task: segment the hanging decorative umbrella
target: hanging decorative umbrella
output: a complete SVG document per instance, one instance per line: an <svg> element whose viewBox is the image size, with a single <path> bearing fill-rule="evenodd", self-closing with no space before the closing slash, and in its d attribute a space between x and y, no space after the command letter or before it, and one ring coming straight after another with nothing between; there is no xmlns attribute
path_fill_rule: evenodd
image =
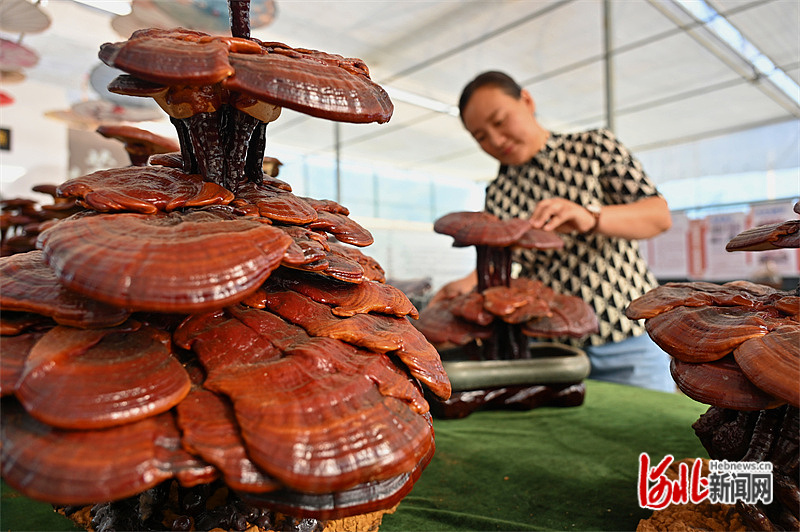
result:
<svg viewBox="0 0 800 532"><path fill-rule="evenodd" d="M0 30L12 33L35 33L42 32L50 26L51 22L50 16L46 14L37 3L32 3L27 0L0 0Z"/></svg>
<svg viewBox="0 0 800 532"><path fill-rule="evenodd" d="M9 71L13 71L25 68L30 68L34 66L38 63L39 57L37 53L31 49L21 44L4 38L0 38L0 70Z"/></svg>
<svg viewBox="0 0 800 532"><path fill-rule="evenodd" d="M134 122L158 120L163 118L158 109L136 108L124 107L105 100L91 100L73 104L70 109L49 111L44 114L48 117L68 122L74 126L93 129L102 124L114 124L124 122Z"/></svg>

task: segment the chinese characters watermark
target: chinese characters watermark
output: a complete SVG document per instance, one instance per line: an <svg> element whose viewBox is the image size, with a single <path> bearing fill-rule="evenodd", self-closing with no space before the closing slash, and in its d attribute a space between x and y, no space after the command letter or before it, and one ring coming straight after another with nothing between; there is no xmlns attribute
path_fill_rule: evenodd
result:
<svg viewBox="0 0 800 532"><path fill-rule="evenodd" d="M639 455L639 467L637 491L640 507L656 510L662 509L671 504L699 503L706 499L713 503L734 504L740 500L747 504L754 504L759 501L765 504L772 503L772 464L768 462L734 462L713 460L709 461L709 476L702 475L702 459L696 458L691 467L685 462L678 463L678 475L676 479L670 479L665 473L674 460L673 455L666 455L658 464L651 467L650 457L646 452Z"/></svg>

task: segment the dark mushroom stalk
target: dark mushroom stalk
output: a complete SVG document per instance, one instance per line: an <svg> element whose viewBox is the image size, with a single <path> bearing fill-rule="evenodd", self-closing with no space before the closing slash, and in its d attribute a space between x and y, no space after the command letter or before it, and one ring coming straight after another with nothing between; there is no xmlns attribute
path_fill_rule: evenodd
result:
<svg viewBox="0 0 800 532"><path fill-rule="evenodd" d="M277 118L284 107L322 118L359 123L388 121L394 107L385 91L371 81L367 67L362 61L311 50L295 49L280 43L265 43L249 37L248 2L231 1L232 37L220 37L183 29L163 30L150 29L136 31L127 42L103 44L99 57L103 62L127 73L109 83L109 92L134 96L152 97L170 117L178 133L185 172L200 173L203 177L236 192L241 185L250 182L260 185L263 181L262 164L266 139L266 124Z"/></svg>
<svg viewBox="0 0 800 532"><path fill-rule="evenodd" d="M250 0L229 0L229 10L231 25L231 32L232 36L246 39L250 39Z"/></svg>
<svg viewBox="0 0 800 532"><path fill-rule="evenodd" d="M280 115L280 107L268 106L266 114L255 115L250 113L266 110L264 106L251 106L249 113L239 108L235 102L246 102L251 99L222 90L210 91L194 90L199 96L208 91L214 95L214 99L208 98L210 110L185 116L177 109L161 104L170 115L170 119L178 134L181 154L184 162L183 170L188 173L200 173L204 179L219 184L235 193L243 183L250 182L259 185L263 183L263 171L261 165L265 153L267 123Z"/></svg>
<svg viewBox="0 0 800 532"><path fill-rule="evenodd" d="M511 278L511 248L486 245L476 245L478 292L482 292L488 288L498 286L509 287ZM494 320L494 335L483 343L483 358L487 360L497 360L503 358L517 359L530 358L530 351L526 348L527 340L523 332L521 324L509 324L502 320Z"/></svg>

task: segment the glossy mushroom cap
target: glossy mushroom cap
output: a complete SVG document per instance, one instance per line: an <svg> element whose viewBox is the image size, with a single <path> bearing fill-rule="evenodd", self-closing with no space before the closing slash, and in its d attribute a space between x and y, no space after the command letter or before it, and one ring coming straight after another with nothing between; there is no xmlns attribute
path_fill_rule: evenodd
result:
<svg viewBox="0 0 800 532"><path fill-rule="evenodd" d="M195 312L218 307L238 300L257 289L281 261L292 239L281 231L256 219L228 218L217 211L190 211L148 215L126 213L89 215L63 221L43 233L39 238L45 258L65 286L88 297L122 308L176 312Z"/></svg>
<svg viewBox="0 0 800 532"><path fill-rule="evenodd" d="M181 92L185 86L197 88L221 83L221 88L273 106L285 107L310 115L333 120L353 122L387 122L393 111L393 105L384 90L371 81L368 70L362 61L317 51L292 48L283 44L231 37L215 37L199 32L181 29L167 30L150 29L134 32L128 41L103 44L99 58L105 63L154 84L149 91L134 82L113 83L109 90L130 95L158 96L157 101L173 116L186 117L186 112L169 111L175 106L172 96L161 96L170 86ZM247 103L237 107L247 112ZM201 107L195 107L192 114L201 112Z"/></svg>
<svg viewBox="0 0 800 532"><path fill-rule="evenodd" d="M645 318L647 332L659 346L681 363L673 362L673 377L686 394L714 405L741 410L771 408L778 402L787 402L796 407L800 401L800 351L796 348L800 344L799 299L796 295L746 281L736 281L719 285L704 282L688 283L668 283L653 290L631 303L625 313L633 319ZM740 383L744 378L761 392L756 394L748 385ZM730 394L730 398L721 397L726 393Z"/></svg>
<svg viewBox="0 0 800 532"><path fill-rule="evenodd" d="M526 220L516 218L508 220L502 220L491 214L482 211L478 212L465 211L450 213L436 220L434 227L435 232L451 236L455 239L454 246L484 245L498 247L506 247L512 245L522 238L531 226Z"/></svg>
<svg viewBox="0 0 800 532"><path fill-rule="evenodd" d="M789 221L761 226L746 230L737 235L726 244L726 251L759 251L788 248L796 248L800 247L800 220L791 220Z"/></svg>
<svg viewBox="0 0 800 532"><path fill-rule="evenodd" d="M100 125L96 131L105 137L118 140L122 142L131 159L131 163L135 165L146 165L149 156L154 154L174 152L180 149L178 142L163 136L155 134L143 129L123 124Z"/></svg>

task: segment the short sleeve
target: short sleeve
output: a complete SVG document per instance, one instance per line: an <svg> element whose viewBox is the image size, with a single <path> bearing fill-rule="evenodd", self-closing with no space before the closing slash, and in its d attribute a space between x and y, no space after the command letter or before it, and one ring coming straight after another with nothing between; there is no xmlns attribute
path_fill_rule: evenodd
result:
<svg viewBox="0 0 800 532"><path fill-rule="evenodd" d="M597 135L598 157L601 163L599 179L608 203L619 204L632 202L648 197L660 195L655 185L646 173L641 163L614 135L611 131L603 129L596 131Z"/></svg>

